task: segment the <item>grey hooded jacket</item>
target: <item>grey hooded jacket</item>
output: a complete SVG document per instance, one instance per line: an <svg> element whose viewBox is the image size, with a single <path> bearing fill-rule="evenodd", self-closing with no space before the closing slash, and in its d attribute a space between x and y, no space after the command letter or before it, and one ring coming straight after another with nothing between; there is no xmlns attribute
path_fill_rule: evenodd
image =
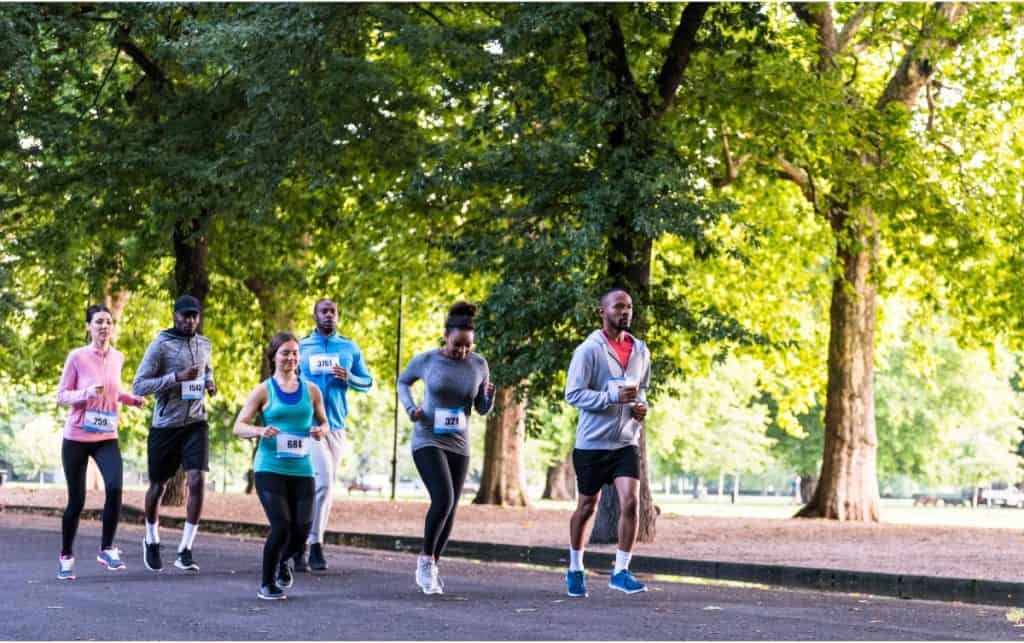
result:
<svg viewBox="0 0 1024 643"><path fill-rule="evenodd" d="M190 400L182 398L182 382L176 382L175 373L195 365L203 367L205 385L213 383L213 370L211 364L211 343L209 339L199 334L189 337L171 329L162 331L147 349L133 381L133 391L135 395L156 397L152 424L152 428L179 427L206 420L205 392L202 399Z"/></svg>
<svg viewBox="0 0 1024 643"><path fill-rule="evenodd" d="M579 410L575 448L580 449L592 449L609 450L638 445L642 423L632 419L631 405L618 403L616 396L609 391L609 379L623 377L639 383L638 400L645 403L650 377L650 353L645 343L631 335L634 344L626 369L622 368L603 331L599 329L590 334L575 350L568 370L565 397L566 401Z"/></svg>

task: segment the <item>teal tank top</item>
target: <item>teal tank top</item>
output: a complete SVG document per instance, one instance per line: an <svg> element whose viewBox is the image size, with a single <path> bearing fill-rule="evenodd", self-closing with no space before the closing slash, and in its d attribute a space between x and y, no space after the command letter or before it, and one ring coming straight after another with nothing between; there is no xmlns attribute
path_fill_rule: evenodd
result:
<svg viewBox="0 0 1024 643"><path fill-rule="evenodd" d="M279 436L260 439L255 461L254 471L302 477L313 477L314 473L308 452L311 447L310 429L313 424L313 407L306 382L300 376L299 381L299 390L292 394L282 394L288 397L297 397L298 401L290 403L284 400L276 382L270 377L264 382L268 393L268 406L263 412L264 424L273 426L281 430L283 444L289 445L288 435L304 439L306 455L297 456L288 452L288 446L280 453L278 452ZM290 446L294 448L296 440L290 440Z"/></svg>

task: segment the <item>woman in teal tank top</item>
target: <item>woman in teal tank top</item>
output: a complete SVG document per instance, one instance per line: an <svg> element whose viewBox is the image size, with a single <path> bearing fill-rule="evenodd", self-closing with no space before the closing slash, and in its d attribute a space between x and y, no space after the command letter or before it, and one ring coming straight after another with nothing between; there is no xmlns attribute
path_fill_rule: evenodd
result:
<svg viewBox="0 0 1024 643"><path fill-rule="evenodd" d="M264 547L262 581L257 597L272 600L286 598L282 590L293 585L293 576L288 560L302 549L311 527L315 491L312 465L309 457L310 440L320 440L329 429L321 393L316 386L301 379L298 373L298 340L290 333L277 333L271 340L266 354L272 369L272 376L251 391L235 423L234 433L242 438L259 438L254 471L257 494L266 512L271 529ZM257 414L262 414L264 426L250 424Z"/></svg>

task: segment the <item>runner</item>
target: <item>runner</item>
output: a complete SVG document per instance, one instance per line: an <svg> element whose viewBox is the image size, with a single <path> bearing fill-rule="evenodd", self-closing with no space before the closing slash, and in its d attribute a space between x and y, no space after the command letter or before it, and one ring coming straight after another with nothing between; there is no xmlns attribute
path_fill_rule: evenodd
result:
<svg viewBox="0 0 1024 643"><path fill-rule="evenodd" d="M578 504L570 523L570 563L566 581L569 597L588 596L583 563L583 546L603 485L614 485L618 494L621 511L618 528L618 547L614 569L608 587L627 593L645 592L647 588L634 577L628 568L638 526L640 462L639 437L647 411L646 396L650 375L650 356L646 344L629 333L633 312L631 296L623 289L612 289L601 297L599 310L602 326L575 349L568 372L565 395L566 401L580 410L573 460L578 486Z"/></svg>
<svg viewBox="0 0 1024 643"><path fill-rule="evenodd" d="M316 384L323 398L331 431L323 439L312 443L310 449L316 487L313 514L313 526L309 533L309 555L307 564L304 546L295 556L296 571L326 570L328 566L322 548L324 533L328 525L338 467L346 448L345 428L348 411L346 395L349 389L365 392L371 388L373 381L364 363L361 351L354 341L340 336L336 333L338 312L334 302L325 298L316 302L313 314L316 330L300 341L300 371L306 380Z"/></svg>
<svg viewBox="0 0 1024 643"><path fill-rule="evenodd" d="M61 580L75 580L73 545L85 500L88 459L93 458L104 480L105 500L103 512L101 545L97 557L98 563L111 571L122 571L126 566L120 557L120 550L113 545L122 502L122 461L118 440L119 404L141 407L146 400L126 392L120 380L125 355L112 347L113 319L107 306L96 304L86 309L86 328L90 344L72 351L67 358L57 392L57 403L71 406L63 432L62 461L68 488L68 503L62 518L62 542L57 578Z"/></svg>
<svg viewBox="0 0 1024 643"><path fill-rule="evenodd" d="M414 424L411 444L414 462L430 495L431 503L425 519L424 544L417 563L416 584L427 594L442 594L444 589L438 571L437 564L451 533L457 506L467 472L470 458L468 437L469 419L473 408L482 415L490 412L494 401L494 385L489 382L489 367L484 358L472 352L476 306L463 301L451 306L445 325L444 347L417 354L409 363L398 379L398 392L400 400ZM410 387L417 380L424 380L425 390L422 406L414 402Z"/></svg>
<svg viewBox="0 0 1024 643"><path fill-rule="evenodd" d="M145 497L146 536L143 541L143 562L148 570L159 572L163 569L160 547L158 508L168 480L172 478L180 466L187 474L188 494L185 525L174 564L176 568L197 573L200 567L193 561L192 550L204 499L205 474L209 469L209 430L204 396L217 394L211 363L211 341L197 332L201 317L200 303L195 297L184 295L175 300L173 311L174 327L161 332L147 349L134 379L133 392L137 395L155 395L156 404L147 443L150 484Z"/></svg>
<svg viewBox="0 0 1024 643"><path fill-rule="evenodd" d="M303 380L298 373L299 343L293 334L281 332L272 337L266 353L272 376L251 391L234 425L234 434L244 438L260 438L254 467L256 490L267 516L271 528L263 550L262 581L257 597L268 600L286 599L283 589L292 587L293 576L287 560L301 549L311 528L315 489L310 452L310 438L317 443L329 433L329 426L319 388ZM257 414L262 414L264 426L248 424ZM314 412L319 425L313 426Z"/></svg>

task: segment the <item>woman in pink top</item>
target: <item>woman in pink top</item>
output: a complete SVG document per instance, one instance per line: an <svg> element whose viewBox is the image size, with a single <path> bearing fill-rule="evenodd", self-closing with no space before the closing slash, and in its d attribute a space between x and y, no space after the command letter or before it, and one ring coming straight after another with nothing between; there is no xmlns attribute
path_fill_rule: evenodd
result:
<svg viewBox="0 0 1024 643"><path fill-rule="evenodd" d="M121 372L125 355L110 346L113 322L109 309L102 305L91 305L86 312L86 327L91 344L72 351L67 358L57 393L57 402L71 407L63 432L62 461L68 488L68 503L62 519L62 547L59 560L58 580L74 580L73 544L86 496L86 475L89 456L94 459L103 477L106 495L102 521L102 541L97 561L108 570L123 570L125 566L113 541L121 507L122 487L122 461L117 439L120 404L143 406L145 399L126 392L121 383Z"/></svg>

